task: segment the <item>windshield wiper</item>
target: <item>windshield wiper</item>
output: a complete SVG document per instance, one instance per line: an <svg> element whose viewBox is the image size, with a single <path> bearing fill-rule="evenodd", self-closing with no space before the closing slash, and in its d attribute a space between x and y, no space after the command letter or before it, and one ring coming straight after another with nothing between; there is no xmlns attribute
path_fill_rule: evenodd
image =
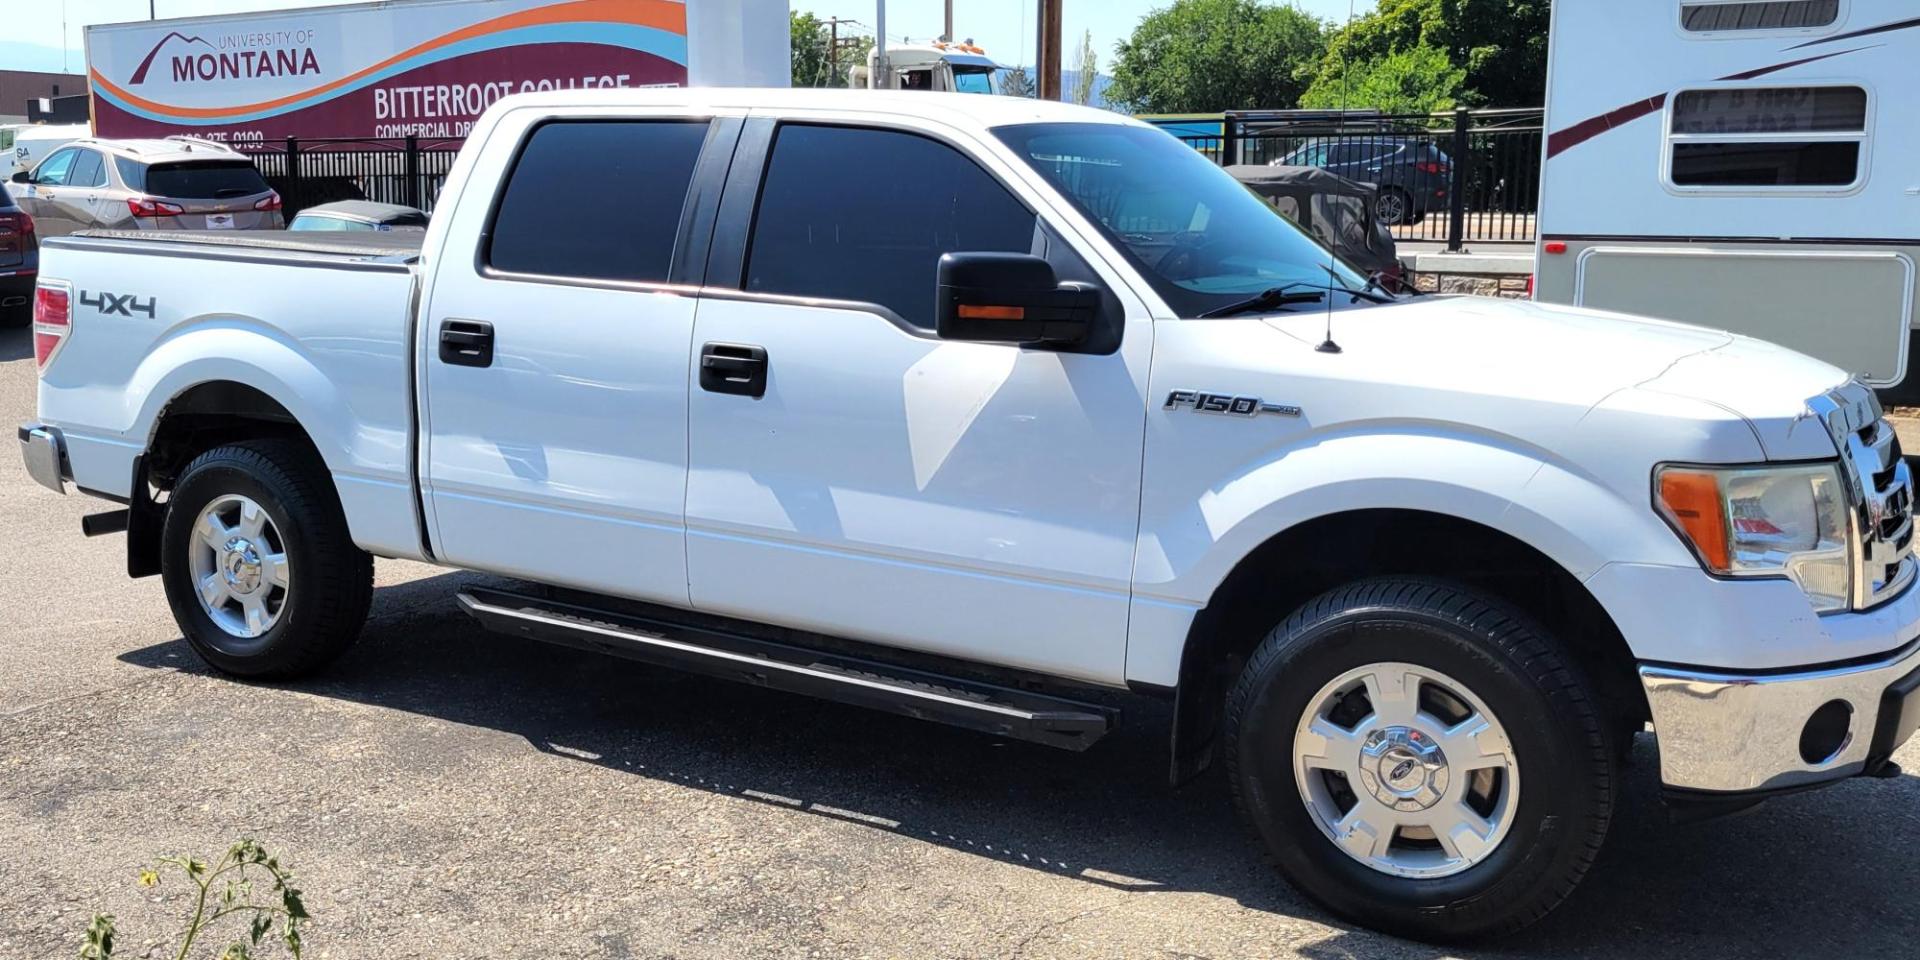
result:
<svg viewBox="0 0 1920 960"><path fill-rule="evenodd" d="M1226 317L1243 313L1278 310L1294 304L1320 302L1326 298L1326 289L1299 282L1267 289L1252 297L1199 314L1201 319ZM1305 286L1312 292L1294 292Z"/></svg>
<svg viewBox="0 0 1920 960"><path fill-rule="evenodd" d="M1375 275L1369 273L1365 287L1357 290L1346 285L1337 271L1325 264L1320 264L1321 268L1330 274L1334 282L1334 289L1374 303L1393 303L1399 301L1397 297L1380 283ZM1372 294L1371 290L1379 290Z"/></svg>

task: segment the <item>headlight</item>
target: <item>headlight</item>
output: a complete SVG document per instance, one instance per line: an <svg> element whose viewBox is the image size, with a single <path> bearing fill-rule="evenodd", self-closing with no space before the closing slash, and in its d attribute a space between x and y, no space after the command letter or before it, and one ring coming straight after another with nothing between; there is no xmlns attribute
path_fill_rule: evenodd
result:
<svg viewBox="0 0 1920 960"><path fill-rule="evenodd" d="M1800 586L1818 612L1847 610L1852 589L1847 506L1836 465L1827 464L1714 469L1678 466L1662 467L1656 473L1656 501L1664 515L1694 550L1706 568L1717 575L1735 577L1786 577Z"/></svg>

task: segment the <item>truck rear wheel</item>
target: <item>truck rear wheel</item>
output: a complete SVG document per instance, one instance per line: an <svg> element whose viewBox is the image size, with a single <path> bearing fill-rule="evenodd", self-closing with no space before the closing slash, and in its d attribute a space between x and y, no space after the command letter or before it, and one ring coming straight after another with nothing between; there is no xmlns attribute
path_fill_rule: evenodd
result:
<svg viewBox="0 0 1920 960"><path fill-rule="evenodd" d="M1239 811L1282 872L1304 892L1347 919L1414 939L1451 941L1510 932L1529 925L1557 906L1585 875L1603 841L1613 807L1614 757L1594 699L1584 681L1544 632L1505 604L1453 585L1427 580L1381 579L1352 584L1313 600L1273 630L1257 648L1228 698L1226 720L1228 770Z"/></svg>
<svg viewBox="0 0 1920 960"><path fill-rule="evenodd" d="M342 510L328 483L324 465L306 447L287 440L260 440L216 448L196 457L182 473L170 496L162 534L162 580L176 622L197 654L221 672L256 679L286 679L309 673L336 657L357 637L371 602L372 558L352 544Z"/></svg>

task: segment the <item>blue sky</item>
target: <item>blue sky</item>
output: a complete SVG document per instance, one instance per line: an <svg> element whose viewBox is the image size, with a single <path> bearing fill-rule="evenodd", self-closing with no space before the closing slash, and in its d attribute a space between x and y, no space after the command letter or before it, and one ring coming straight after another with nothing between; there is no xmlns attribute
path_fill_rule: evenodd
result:
<svg viewBox="0 0 1920 960"><path fill-rule="evenodd" d="M61 69L64 7L66 63L76 73L82 68L81 29L84 24L147 19L147 0L10 0L5 35L0 41L0 69ZM971 36L997 60L1010 64L1033 62L1035 0L955 0L955 32L962 38ZM1141 16L1171 0L1064 0L1066 65L1071 68L1082 31L1091 31L1104 68L1115 43L1129 34ZM161 18L325 5L338 0L154 0ZM888 33L894 37L928 38L941 31L943 0L889 0ZM858 20L870 34L875 10L874 0L790 0L795 10ZM1291 0L1295 5L1326 19L1345 20L1350 0ZM1371 9L1374 0L1351 0L1358 12Z"/></svg>

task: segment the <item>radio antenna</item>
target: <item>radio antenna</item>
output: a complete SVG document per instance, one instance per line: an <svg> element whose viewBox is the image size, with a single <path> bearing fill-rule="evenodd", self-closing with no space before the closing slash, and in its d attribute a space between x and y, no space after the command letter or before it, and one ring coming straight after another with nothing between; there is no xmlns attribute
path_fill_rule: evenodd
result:
<svg viewBox="0 0 1920 960"><path fill-rule="evenodd" d="M1328 265L1329 287L1326 298L1325 335L1322 343L1315 348L1317 352L1328 354L1339 354L1343 352L1332 336L1334 287L1340 286L1334 244L1339 239L1339 225L1336 221L1334 233L1328 244L1329 261ZM1339 127L1343 127L1348 104L1350 76L1348 44L1351 40L1351 29L1355 16L1355 0L1349 0L1349 15L1346 24L1346 36L1341 48L1341 94L1336 122Z"/></svg>

